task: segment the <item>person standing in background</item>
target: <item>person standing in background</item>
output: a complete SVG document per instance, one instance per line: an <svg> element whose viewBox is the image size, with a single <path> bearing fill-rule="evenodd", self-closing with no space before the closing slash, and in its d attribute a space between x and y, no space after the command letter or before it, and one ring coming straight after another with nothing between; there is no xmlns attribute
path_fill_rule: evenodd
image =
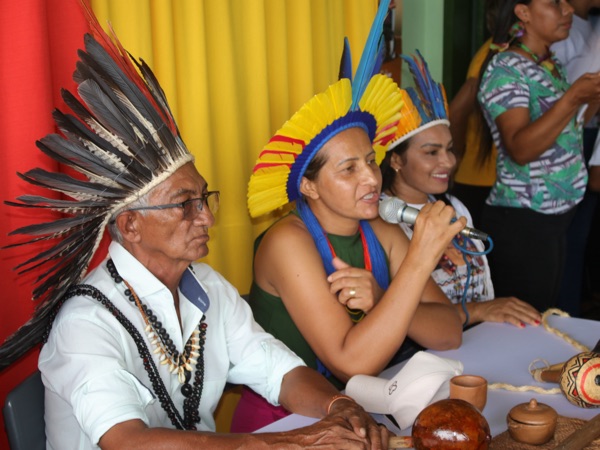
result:
<svg viewBox="0 0 600 450"><path fill-rule="evenodd" d="M557 303L557 307L575 317L581 316L581 305L583 298L584 272L586 247L597 203L598 194L592 190L589 184L583 199L577 206L577 210L567 232L567 238L565 268ZM566 69L568 82L572 83L585 73L596 72L600 70L600 35L594 30L589 18L589 14L592 9L600 6L600 0L570 0L570 4L574 9L573 22L568 38L552 45L551 50ZM583 125L583 145L584 157L589 170L591 157L598 132L598 115Z"/></svg>
<svg viewBox="0 0 600 450"><path fill-rule="evenodd" d="M458 162L451 186L451 193L460 199L471 213L475 227L480 228L481 214L486 199L496 178L496 148L491 141L482 144L481 136L487 126L481 114L477 100L477 95L480 79L481 68L489 52L492 41L490 37L479 49L471 61L467 73L466 80L450 103L449 107L450 129L452 135L454 152L457 157ZM486 0L486 26L489 32L493 30L496 18L496 11L501 0ZM479 150L479 145L489 145L492 150L483 158Z"/></svg>
<svg viewBox="0 0 600 450"><path fill-rule="evenodd" d="M574 8L564 0L550 2L546 0L510 0L502 3L499 8L492 38L496 49L483 65L478 99L498 152L495 183L483 209L482 228L494 238L495 250L488 255L497 297L513 295L531 304L541 312L556 305L565 256L565 235L577 205L583 197L587 182L587 172L583 158L581 138L581 122L576 119L582 105L591 104L586 113L588 119L595 113L600 97L600 74L584 74L571 86L560 63L554 59L549 49L552 44L568 37ZM482 146L479 151L491 151Z"/></svg>

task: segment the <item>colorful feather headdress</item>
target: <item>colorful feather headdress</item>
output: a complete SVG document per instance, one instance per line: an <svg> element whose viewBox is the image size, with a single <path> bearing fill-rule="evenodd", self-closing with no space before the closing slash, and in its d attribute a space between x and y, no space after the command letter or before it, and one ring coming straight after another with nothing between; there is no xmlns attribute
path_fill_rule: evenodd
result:
<svg viewBox="0 0 600 450"><path fill-rule="evenodd" d="M402 91L404 102L400 112L400 118L395 135L387 150L391 150L407 139L425 129L438 124L450 125L447 100L443 84L433 81L426 62L418 50L416 56L410 57L405 55L401 56L407 63L416 87L410 87Z"/></svg>
<svg viewBox="0 0 600 450"><path fill-rule="evenodd" d="M382 28L390 0L383 0L380 4L361 57L355 78L351 79L351 67L349 51L346 44L340 71L340 80L312 98L277 131L260 153L249 182L248 193L248 206L251 217L256 217L274 210L300 198L300 183L308 165L322 146L341 131L355 127L363 128L370 137L379 160L383 158L387 145L394 136L402 101L399 87L389 77L378 74L381 63L382 47Z"/></svg>
<svg viewBox="0 0 600 450"><path fill-rule="evenodd" d="M7 366L40 341L66 290L83 277L111 218L123 208L148 192L193 158L182 140L162 89L149 67L141 60L137 61L126 52L113 32L112 39L104 32L89 7L83 4L94 35L85 35L85 50L78 50L79 59L74 76L81 101L68 91L62 90L62 98L75 115L56 110L53 115L57 125L64 135L51 134L37 142L38 148L53 159L70 167L83 176L75 178L63 173L49 172L38 168L18 175L27 182L67 195L70 199L52 199L39 196L25 195L18 198L18 202L4 202L11 206L47 209L63 213L65 217L52 221L15 229L9 234L35 236L30 240L10 246L17 246L46 240L57 241L52 247L17 266L21 274L42 266L43 272L37 279L32 299L40 301L32 318L0 346L0 369Z"/></svg>

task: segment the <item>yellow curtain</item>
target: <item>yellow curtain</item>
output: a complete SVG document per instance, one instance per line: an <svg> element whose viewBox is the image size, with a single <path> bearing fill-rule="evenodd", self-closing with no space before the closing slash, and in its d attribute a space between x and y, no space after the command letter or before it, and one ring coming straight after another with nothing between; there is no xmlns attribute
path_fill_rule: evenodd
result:
<svg viewBox="0 0 600 450"><path fill-rule="evenodd" d="M246 207L247 184L258 153L276 130L313 95L323 90L337 79L344 35L349 38L355 70L377 6L376 0L93 0L91 5L101 24L111 23L124 46L136 57L144 59L152 68L166 93L185 142L196 158L196 166L211 188L221 190L221 203L215 227L211 230L210 253L204 260L222 274L243 293L248 292L251 280L253 241L277 216L251 220Z"/></svg>

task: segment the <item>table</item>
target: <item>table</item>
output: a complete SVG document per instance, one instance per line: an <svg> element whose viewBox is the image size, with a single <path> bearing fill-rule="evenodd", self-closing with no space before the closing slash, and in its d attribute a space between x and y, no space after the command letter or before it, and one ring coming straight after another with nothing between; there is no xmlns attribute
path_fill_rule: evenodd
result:
<svg viewBox="0 0 600 450"><path fill-rule="evenodd" d="M459 360L464 364L464 374L474 374L484 376L490 383L506 383L516 386L531 385L549 389L558 387L557 384L536 382L529 373L529 366L535 359L544 359L550 364L560 363L568 360L580 351L567 342L563 338L551 333L541 325L537 327L527 326L522 329L507 324L489 323L485 322L466 331L463 336L463 343L459 349L446 351L428 351L438 356ZM527 402L532 398L551 406L562 416L588 420L600 413L600 408L581 408L571 404L563 394L541 394L534 392L515 392L502 389L498 390L489 389L488 398L483 414L489 423L492 436L496 436L507 429L506 417L511 408L517 404ZM567 334L578 342L590 348L594 347L600 338L600 321L595 321L554 315L548 319L549 325ZM315 423L315 419L294 414L259 430L264 432L289 430ZM398 435L410 435L411 429L399 430L386 416L374 415L375 419L385 424ZM381 377L390 379L405 363L401 363L382 372Z"/></svg>

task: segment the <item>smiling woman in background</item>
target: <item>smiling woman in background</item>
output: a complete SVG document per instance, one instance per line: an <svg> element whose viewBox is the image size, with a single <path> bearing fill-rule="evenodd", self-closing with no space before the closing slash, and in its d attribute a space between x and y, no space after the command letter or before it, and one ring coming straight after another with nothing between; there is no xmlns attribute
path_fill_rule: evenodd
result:
<svg viewBox="0 0 600 450"><path fill-rule="evenodd" d="M383 180L382 188L385 195L396 197L414 208L421 209L427 204L440 199L453 206L458 217L466 217L468 227L473 227L472 218L464 204L455 197L447 194L453 172L456 166L456 157L453 150L453 142L449 127L447 106L442 85L432 80L425 61L419 55L413 58L405 57L413 75L415 88L408 88L404 104L400 111L400 120L396 136L390 144L385 158L381 165ZM445 250L431 276L450 300L456 305L465 326L484 321L507 322L522 328L525 324L538 325L541 318L539 313L528 304L514 297L495 298L489 266L485 254L468 255L451 243ZM484 244L479 240L458 235L455 239L460 246L472 252L480 253L484 252ZM406 223L399 224L410 239L413 234L413 226Z"/></svg>

